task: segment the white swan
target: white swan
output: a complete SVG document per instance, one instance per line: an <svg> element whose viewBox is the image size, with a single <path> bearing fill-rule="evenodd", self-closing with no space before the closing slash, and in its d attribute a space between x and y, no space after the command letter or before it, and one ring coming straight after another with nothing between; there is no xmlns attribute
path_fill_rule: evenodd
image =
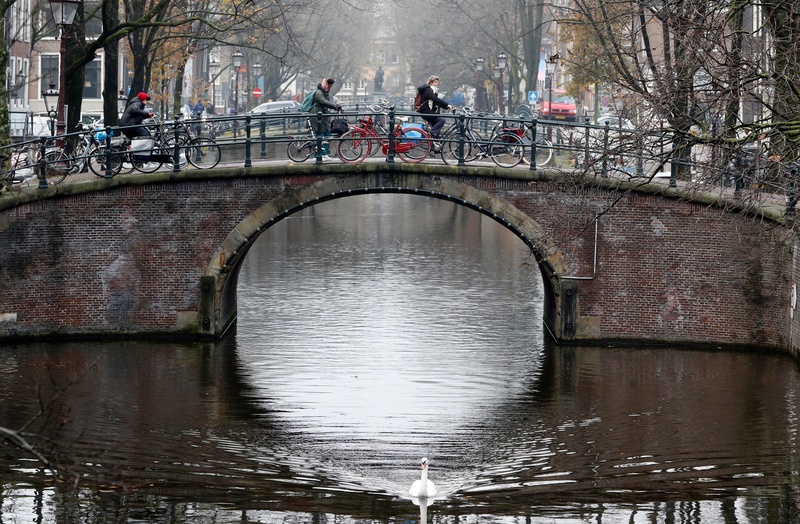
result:
<svg viewBox="0 0 800 524"><path fill-rule="evenodd" d="M437 494L437 490L433 482L427 479L427 473L428 459L423 457L421 460L421 477L419 480L415 480L409 490L410 495L415 498L424 498L433 497Z"/></svg>

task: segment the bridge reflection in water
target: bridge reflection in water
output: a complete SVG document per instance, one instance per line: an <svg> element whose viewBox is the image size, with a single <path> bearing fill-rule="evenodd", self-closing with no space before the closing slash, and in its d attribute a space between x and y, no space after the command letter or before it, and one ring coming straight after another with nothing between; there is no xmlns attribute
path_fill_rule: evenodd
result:
<svg viewBox="0 0 800 524"><path fill-rule="evenodd" d="M426 510L431 518L449 522L472 514L490 522L579 522L592 521L794 522L799 491L793 471L798 459L796 405L800 377L788 357L748 353L665 349L561 348L548 345L540 327L542 278L524 266L528 255L519 240L492 220L449 202L406 195L368 195L319 204L276 225L255 244L240 275L240 317L236 332L222 341L203 343L141 342L84 342L19 344L2 350L0 427L20 428L62 386L49 417L28 430L53 439L73 469L87 474L82 498L69 496L69 482L56 485L31 462L4 455L4 522L25 517L53 520L57 512L87 523L119 516L187 522L242 519L356 522L416 519L419 509L403 496L423 454L431 459L431 477L445 496Z"/></svg>

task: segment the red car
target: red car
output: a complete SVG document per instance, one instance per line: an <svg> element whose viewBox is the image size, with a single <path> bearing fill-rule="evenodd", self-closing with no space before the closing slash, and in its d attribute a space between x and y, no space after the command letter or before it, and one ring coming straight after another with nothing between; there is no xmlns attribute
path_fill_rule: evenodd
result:
<svg viewBox="0 0 800 524"><path fill-rule="evenodd" d="M577 108L575 99L568 95L564 91L548 90L544 90L544 95L540 100L540 107L539 118L546 120L558 120L570 122L577 122ZM552 104L552 113L551 110L551 102Z"/></svg>

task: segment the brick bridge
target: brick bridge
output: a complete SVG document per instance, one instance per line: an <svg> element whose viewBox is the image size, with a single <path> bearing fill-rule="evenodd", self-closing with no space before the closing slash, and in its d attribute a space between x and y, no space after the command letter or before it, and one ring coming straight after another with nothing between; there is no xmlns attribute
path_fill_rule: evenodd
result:
<svg viewBox="0 0 800 524"><path fill-rule="evenodd" d="M0 195L0 338L63 336L221 336L236 319L237 278L243 261L255 239L272 225L296 211L325 200L375 192L412 193L450 200L484 213L513 231L530 249L541 271L545 290L544 327L561 343L739 345L794 353L799 344L790 304L798 266L794 256L795 238L780 206L749 207L717 194L691 192L656 183L636 184L608 179L572 177L556 172L430 165L367 163L358 165L279 165L125 176L64 184L46 189L29 188Z"/></svg>

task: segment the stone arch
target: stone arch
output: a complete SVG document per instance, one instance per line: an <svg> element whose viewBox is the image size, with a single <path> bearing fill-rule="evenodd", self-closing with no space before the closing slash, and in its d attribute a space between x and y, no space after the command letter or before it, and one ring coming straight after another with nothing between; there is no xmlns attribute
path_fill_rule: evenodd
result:
<svg viewBox="0 0 800 524"><path fill-rule="evenodd" d="M237 312L236 299L239 272L244 258L256 239L271 226L289 215L320 202L355 195L374 193L397 193L414 194L448 200L475 210L492 218L510 230L527 245L538 264L544 283L544 324L558 342L574 340L577 309L577 285L574 280L561 279L569 266L566 256L547 236L542 227L511 204L487 192L446 177L392 173L351 175L324 179L295 190L290 190L264 204L239 223L216 250L201 279L200 308L200 333L205 336L220 337L235 321Z"/></svg>

